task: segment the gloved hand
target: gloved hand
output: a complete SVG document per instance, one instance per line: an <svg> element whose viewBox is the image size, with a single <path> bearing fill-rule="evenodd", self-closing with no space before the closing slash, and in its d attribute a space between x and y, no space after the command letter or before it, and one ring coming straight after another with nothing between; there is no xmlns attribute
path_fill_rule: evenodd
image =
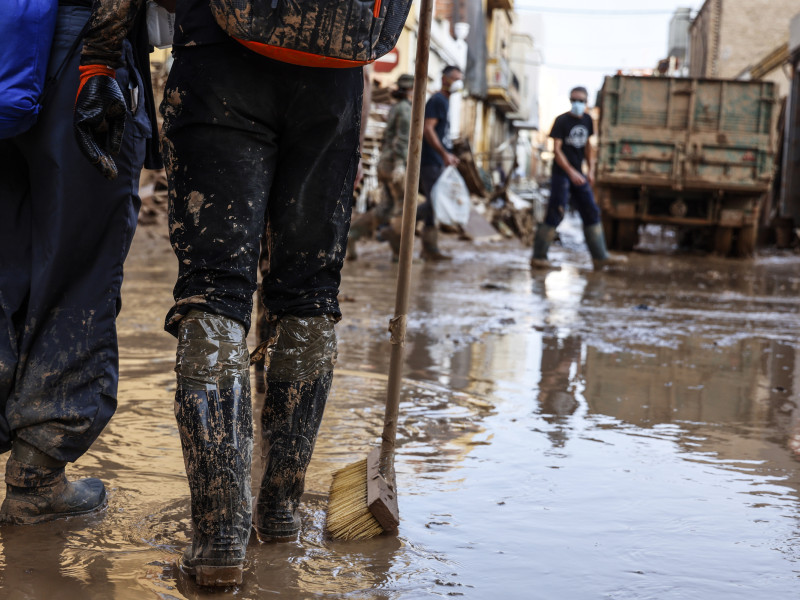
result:
<svg viewBox="0 0 800 600"><path fill-rule="evenodd" d="M75 103L73 125L78 144L82 152L109 181L115 179L118 173L116 165L111 155L119 153L123 137L126 113L126 104L121 90L115 79L115 70L103 65L80 66L80 83Z"/></svg>

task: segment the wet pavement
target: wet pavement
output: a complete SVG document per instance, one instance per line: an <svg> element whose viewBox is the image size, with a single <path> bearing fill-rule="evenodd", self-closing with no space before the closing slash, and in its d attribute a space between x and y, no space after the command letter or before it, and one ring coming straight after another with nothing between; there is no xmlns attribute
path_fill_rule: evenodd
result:
<svg viewBox="0 0 800 600"><path fill-rule="evenodd" d="M161 330L176 270L169 247L155 227L140 229L127 265L120 320L121 378L118 412L89 453L67 471L73 476L99 476L109 488L110 506L104 514L41 525L0 528L0 597L13 599L282 598L411 599L433 597L528 599L754 599L796 596L800 581L800 470L799 352L800 258L790 253L740 261L664 252L668 239L651 237L651 252L632 253L624 271L593 273L576 222L561 227L562 244L550 252L560 270L530 274L527 251L514 241L478 245L447 239L454 262L415 266L397 461L401 524L399 534L362 542L332 542L324 533L326 498L332 470L360 459L377 443L382 423L389 349L387 326L393 309L396 266L388 262L389 248L372 242L360 248L359 261L345 265L341 296L344 318L338 328L340 355L331 395L307 481L302 533L296 543L249 546L245 584L236 590L211 594L187 582L173 565L190 537L188 493L173 410L175 341Z"/></svg>

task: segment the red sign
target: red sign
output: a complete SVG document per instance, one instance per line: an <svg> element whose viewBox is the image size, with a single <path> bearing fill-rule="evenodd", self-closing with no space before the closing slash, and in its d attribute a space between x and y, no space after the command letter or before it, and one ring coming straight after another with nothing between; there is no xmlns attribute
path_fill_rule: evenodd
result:
<svg viewBox="0 0 800 600"><path fill-rule="evenodd" d="M382 73L388 73L395 69L399 62L399 53L397 48L393 48L390 52L378 59L373 63L375 72Z"/></svg>

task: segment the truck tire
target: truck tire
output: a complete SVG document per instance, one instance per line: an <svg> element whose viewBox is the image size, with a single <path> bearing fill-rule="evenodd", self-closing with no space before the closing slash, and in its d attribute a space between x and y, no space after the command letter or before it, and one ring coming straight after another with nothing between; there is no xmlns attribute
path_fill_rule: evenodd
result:
<svg viewBox="0 0 800 600"><path fill-rule="evenodd" d="M730 227L726 227L718 226L714 232L713 253L725 257L730 253L732 246L734 229Z"/></svg>
<svg viewBox="0 0 800 600"><path fill-rule="evenodd" d="M620 220L617 222L616 241L616 249L627 252L632 250L639 240L638 223L632 220Z"/></svg>
<svg viewBox="0 0 800 600"><path fill-rule="evenodd" d="M757 233L757 228L756 224L743 227L738 230L736 245L736 255L739 257L752 257L755 252Z"/></svg>

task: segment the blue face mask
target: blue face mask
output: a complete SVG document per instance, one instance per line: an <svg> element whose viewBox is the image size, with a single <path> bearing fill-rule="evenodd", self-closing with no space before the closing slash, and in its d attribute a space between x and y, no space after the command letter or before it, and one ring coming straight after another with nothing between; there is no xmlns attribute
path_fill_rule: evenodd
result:
<svg viewBox="0 0 800 600"><path fill-rule="evenodd" d="M582 101L572 101L571 106L571 111L574 116L580 117L584 114L586 107L586 102Z"/></svg>

